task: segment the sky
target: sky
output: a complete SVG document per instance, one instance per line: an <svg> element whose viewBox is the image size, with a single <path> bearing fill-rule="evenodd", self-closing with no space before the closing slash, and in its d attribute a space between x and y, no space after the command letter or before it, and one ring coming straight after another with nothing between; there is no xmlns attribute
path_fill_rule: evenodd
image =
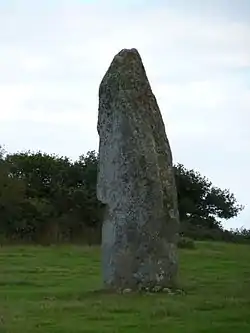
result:
<svg viewBox="0 0 250 333"><path fill-rule="evenodd" d="M165 0L115 1L45 0L41 1L25 0L0 0L0 143L9 152L28 150L48 152L70 157L75 160L80 155L90 150L98 150L97 120L98 106L98 86L115 54L124 48L137 48L141 55L149 79L163 116L175 163L182 163L187 169L195 169L211 180L215 186L229 189L246 209L236 218L222 223L227 228L244 226L250 228L250 74L250 0Z"/></svg>

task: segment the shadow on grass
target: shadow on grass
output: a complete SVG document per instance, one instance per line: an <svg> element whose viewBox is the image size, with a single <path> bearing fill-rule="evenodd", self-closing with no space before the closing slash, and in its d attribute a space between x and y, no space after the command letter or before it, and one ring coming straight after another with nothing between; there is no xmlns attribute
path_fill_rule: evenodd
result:
<svg viewBox="0 0 250 333"><path fill-rule="evenodd" d="M57 294L56 297L57 300L76 300L80 301L88 299L101 298L108 296L109 297L134 297L155 296L163 295L168 296L182 296L186 295L186 292L182 290L178 289L179 290L172 290L168 292L161 291L157 292L137 291L122 292L118 290L114 290L99 288L101 289L94 289L78 293L64 292L61 294Z"/></svg>

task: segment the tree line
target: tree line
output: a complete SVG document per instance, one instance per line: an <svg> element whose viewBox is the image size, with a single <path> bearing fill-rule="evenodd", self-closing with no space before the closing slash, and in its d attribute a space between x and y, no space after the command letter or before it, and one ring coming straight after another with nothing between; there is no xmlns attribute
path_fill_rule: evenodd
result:
<svg viewBox="0 0 250 333"><path fill-rule="evenodd" d="M68 242L78 242L96 243L100 242L103 206L96 198L96 190L98 155L95 151L91 151L79 157L76 161L72 161L67 157L62 157L45 153L28 151L10 154L0 148L0 241L17 241L43 243ZM174 168L177 189L180 218L180 234L196 239L211 239L231 241L250 240L250 231L245 229L227 231L223 229L220 221L236 217L244 207L238 203L234 195L227 189L223 190L215 186L205 177L195 170L189 170L180 164L176 164Z"/></svg>

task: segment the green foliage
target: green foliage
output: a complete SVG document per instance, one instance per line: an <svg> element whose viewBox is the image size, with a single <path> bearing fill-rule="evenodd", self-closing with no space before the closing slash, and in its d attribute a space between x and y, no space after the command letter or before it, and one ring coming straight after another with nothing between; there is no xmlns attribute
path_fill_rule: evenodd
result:
<svg viewBox="0 0 250 333"><path fill-rule="evenodd" d="M25 195L25 183L21 180L14 177L9 171L9 165L2 160L0 160L0 234L5 233L8 237L12 237L15 232L20 228L20 217L22 208L25 204L26 200Z"/></svg>
<svg viewBox="0 0 250 333"><path fill-rule="evenodd" d="M95 243L100 239L102 218L104 205L99 202L96 197L96 188L98 161L98 154L94 151L89 152L73 162L69 158L38 152L34 153L29 151L12 154L8 154L0 146L0 233L9 239L29 240L34 242L51 243L61 241L79 240L81 237L88 240L93 239ZM238 204L233 194L226 190L222 190L213 186L208 180L197 172L185 169L183 165L178 164L174 168L178 194L179 208L181 223L181 232L184 236L199 239L222 239L231 241L231 239L247 238L246 233L237 236L230 232L224 232L218 219L227 219L237 216L243 207ZM89 235L95 233L95 238Z"/></svg>
<svg viewBox="0 0 250 333"><path fill-rule="evenodd" d="M220 229L221 227L218 218L223 219L229 219L237 216L242 211L243 207L237 203L235 196L227 189L223 190L217 187L213 187L211 182L206 178L202 176L197 172L193 170L187 170L182 164L177 164L174 169L175 171L176 184L178 193L179 211L181 221L188 221L198 227L206 227L206 229Z"/></svg>
<svg viewBox="0 0 250 333"><path fill-rule="evenodd" d="M243 239L249 241L250 241L250 230L248 230L245 228L239 228L241 229L236 228L235 230L231 229L230 232L234 237Z"/></svg>
<svg viewBox="0 0 250 333"><path fill-rule="evenodd" d="M12 236L38 241L45 236L54 232L54 239L58 240L61 236L65 239L69 239L83 232L86 226L92 227L97 225L101 218L101 209L102 205L97 201L95 188L97 169L97 157L94 152L90 152L85 156L81 156L78 161L73 163L68 158L45 154L40 152L35 153L29 152L7 155L2 162L3 166L8 167L8 171L1 173L2 177L9 179L9 192L2 186L1 188L4 193L5 197L10 193L9 207L13 207L13 201L15 197L22 198L22 206L18 203L14 206L18 207L19 213L14 219L17 226L11 229ZM18 196L17 185L22 184L22 193ZM7 178L7 173L12 176ZM10 188L11 183L14 189ZM14 197L11 192L15 192Z"/></svg>
<svg viewBox="0 0 250 333"><path fill-rule="evenodd" d="M3 160L5 156L6 152L7 151L3 148L4 147L0 145L0 160Z"/></svg>

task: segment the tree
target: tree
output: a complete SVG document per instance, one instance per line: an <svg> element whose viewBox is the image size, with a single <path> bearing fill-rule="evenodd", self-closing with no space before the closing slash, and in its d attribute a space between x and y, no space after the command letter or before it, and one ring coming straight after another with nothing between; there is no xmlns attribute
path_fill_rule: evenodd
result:
<svg viewBox="0 0 250 333"><path fill-rule="evenodd" d="M88 152L86 156L82 155L77 161L73 162L65 157L60 157L39 152L33 153L27 152L12 154L6 156L6 162L10 167L10 172L14 178L24 182L25 186L25 194L26 200L22 224L23 226L25 221L30 238L36 239L46 234L54 234L56 239L56 233L60 233L69 238L76 234L81 233L85 227L94 227L100 225L101 217L101 203L97 200L96 195L97 155L93 152Z"/></svg>
<svg viewBox="0 0 250 333"><path fill-rule="evenodd" d="M21 207L25 201L25 185L23 181L12 176L10 172L9 166L7 162L2 157L0 160L0 233L5 235L9 237L14 235L17 231L19 227L19 222L22 216Z"/></svg>
<svg viewBox="0 0 250 333"><path fill-rule="evenodd" d="M90 151L85 155L80 155L79 160L74 163L74 167L78 169L80 175L81 173L81 178L83 182L82 192L82 196L85 201L82 200L82 209L85 213L86 224L90 226L98 226L101 224L102 214L104 206L102 203L97 200L96 193L97 176L98 160L98 154L94 151Z"/></svg>
<svg viewBox="0 0 250 333"><path fill-rule="evenodd" d="M220 223L217 219L229 219L237 216L244 207L237 203L235 196L227 189L223 190L217 187L212 186L212 184L207 178L200 175L200 173L193 170L187 170L182 164L177 164L174 169L178 194L179 210L181 221L191 221L193 225L204 227L209 229L220 228Z"/></svg>
<svg viewBox="0 0 250 333"><path fill-rule="evenodd" d="M0 146L0 232L8 237L17 237L28 240L39 242L44 238L56 241L59 238L71 240L85 233L85 239L89 239L90 230L100 235L103 211L104 205L96 199L96 191L98 160L98 154L94 151L90 151L85 155L81 155L78 160L73 162L66 157L60 157L39 152L35 153L27 152L8 154ZM210 229L217 238L221 236L222 229L218 219L227 219L237 216L243 207L238 204L233 194L228 190L223 190L213 186L209 180L193 170L188 170L178 163L174 168L178 195L178 200L182 231L188 235L200 235L200 238L207 238L204 236Z"/></svg>
<svg viewBox="0 0 250 333"><path fill-rule="evenodd" d="M3 148L4 147L0 145L0 160L4 160L4 159L6 152L7 151Z"/></svg>

